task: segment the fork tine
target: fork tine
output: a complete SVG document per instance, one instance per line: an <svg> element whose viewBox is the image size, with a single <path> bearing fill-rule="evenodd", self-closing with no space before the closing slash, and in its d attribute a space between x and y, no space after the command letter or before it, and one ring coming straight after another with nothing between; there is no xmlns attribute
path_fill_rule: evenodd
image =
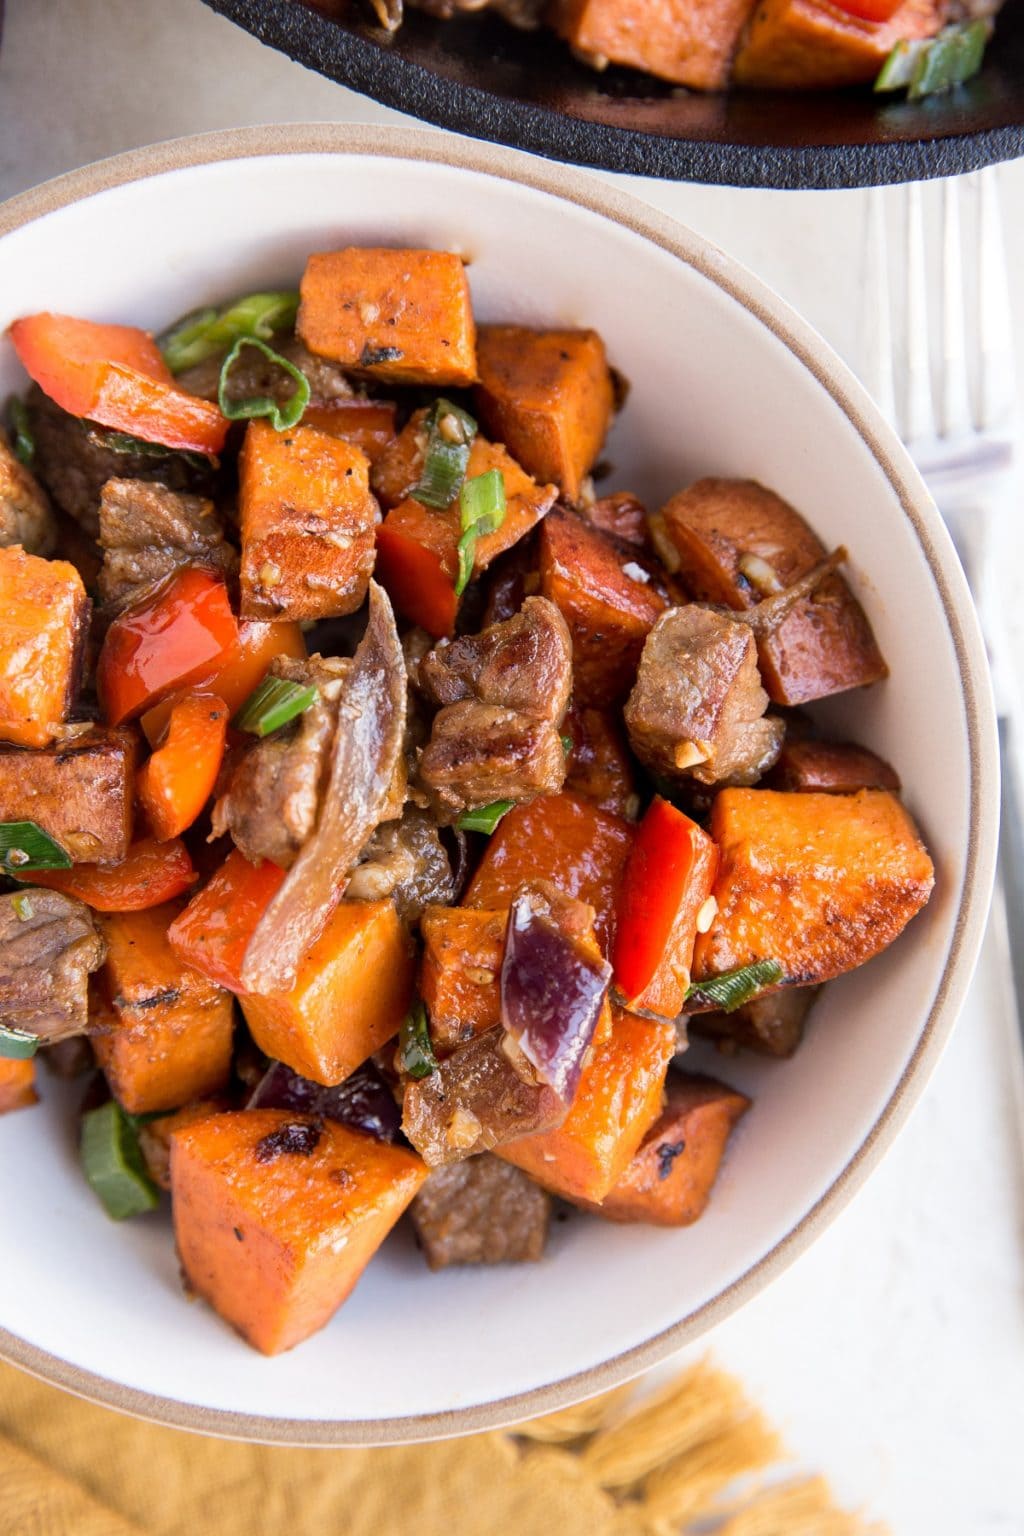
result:
<svg viewBox="0 0 1024 1536"><path fill-rule="evenodd" d="M865 260L866 280L863 288L862 335L866 338L863 377L864 382L887 419L897 426L892 325L892 302L890 290L885 193L877 186L868 193Z"/></svg>
<svg viewBox="0 0 1024 1536"><path fill-rule="evenodd" d="M927 273L925 256L924 219L920 184L907 185L905 200L906 227L905 304L907 335L907 363L901 429L904 440L909 444L936 436L929 357L928 317L926 297Z"/></svg>
<svg viewBox="0 0 1024 1536"><path fill-rule="evenodd" d="M1012 417L1015 407L1015 387L1011 308L1008 281L1008 264L1006 260L999 201L998 174L995 167L990 167L977 174L977 193L979 201L976 266L978 287L977 324L978 350L978 427L986 430L1005 425Z"/></svg>
<svg viewBox="0 0 1024 1536"><path fill-rule="evenodd" d="M959 185L955 179L947 179L942 188L943 237L942 252L942 362L940 432L946 438L970 431L973 424L966 356L965 294L962 250Z"/></svg>

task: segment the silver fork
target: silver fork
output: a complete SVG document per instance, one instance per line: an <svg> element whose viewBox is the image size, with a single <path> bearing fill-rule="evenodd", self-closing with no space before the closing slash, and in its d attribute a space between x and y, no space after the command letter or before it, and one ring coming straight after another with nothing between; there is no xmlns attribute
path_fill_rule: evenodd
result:
<svg viewBox="0 0 1024 1536"><path fill-rule="evenodd" d="M1018 1028L1024 1044L1024 826L1022 819L1019 692L999 576L1017 480L1015 460L1017 428L1012 319L996 170L992 167L971 177L869 194L865 331L868 350L861 376L907 445L954 539L975 598L989 654L998 717L1002 777L999 869ZM894 223L899 242L892 251L889 237Z"/></svg>

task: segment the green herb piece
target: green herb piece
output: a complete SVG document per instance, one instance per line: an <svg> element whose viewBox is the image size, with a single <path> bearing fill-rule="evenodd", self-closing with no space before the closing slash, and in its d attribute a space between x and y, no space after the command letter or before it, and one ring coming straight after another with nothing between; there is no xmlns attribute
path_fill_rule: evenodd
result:
<svg viewBox="0 0 1024 1536"><path fill-rule="evenodd" d="M35 1055L40 1043L37 1035L6 1025L0 1024L0 1059L22 1060L31 1058Z"/></svg>
<svg viewBox="0 0 1024 1536"><path fill-rule="evenodd" d="M419 1001L404 1019L400 1029L399 1044L399 1062L404 1073L415 1080L421 1080L436 1071L438 1064L432 1048L425 1006Z"/></svg>
<svg viewBox="0 0 1024 1536"><path fill-rule="evenodd" d="M9 403L9 413L14 436L12 447L15 456L25 467L30 467L34 460L36 448L34 436L31 429L27 408L24 401L15 396Z"/></svg>
<svg viewBox="0 0 1024 1536"><path fill-rule="evenodd" d="M160 337L159 344L169 368L175 375L213 356L242 339L268 340L276 333L294 326L300 295L294 290L250 294L220 309L212 307L190 312Z"/></svg>
<svg viewBox="0 0 1024 1536"><path fill-rule="evenodd" d="M775 960L764 960L691 984L686 993L686 1001L716 1008L729 1013L749 1002L767 987L777 984L783 977L783 967Z"/></svg>
<svg viewBox="0 0 1024 1536"><path fill-rule="evenodd" d="M86 1179L112 1219L121 1220L156 1208L159 1202L159 1191L147 1172L134 1125L114 1099L98 1108L88 1112L82 1117L81 1136L81 1157Z"/></svg>
<svg viewBox="0 0 1024 1536"><path fill-rule="evenodd" d="M500 821L513 806L514 802L510 800L499 800L480 808L464 812L457 820L457 825L461 830L492 834Z"/></svg>
<svg viewBox="0 0 1024 1536"><path fill-rule="evenodd" d="M34 821L0 823L0 869L8 873L21 874L42 869L66 869L71 867L72 860L65 850L58 844Z"/></svg>
<svg viewBox="0 0 1024 1536"><path fill-rule="evenodd" d="M431 508L442 510L448 508L459 494L464 481L472 444L478 430L476 421L467 413L447 399L438 398L426 419L428 435L423 466L419 482L409 493L414 499Z"/></svg>
<svg viewBox="0 0 1024 1536"><path fill-rule="evenodd" d="M289 430L298 424L309 401L311 392L309 381L299 369L255 336L244 336L237 339L224 359L221 369L218 387L218 404L223 415L230 421L267 417L276 431L281 432ZM230 373L242 350L246 346L255 347L272 363L280 368L294 380L296 388L283 408L271 396L256 396L240 400L229 399L227 389Z"/></svg>
<svg viewBox="0 0 1024 1536"><path fill-rule="evenodd" d="M267 676L243 704L231 722L234 728L264 737L281 728L317 702L320 692L315 685L303 686L289 680Z"/></svg>
<svg viewBox="0 0 1024 1536"><path fill-rule="evenodd" d="M572 736L568 734L561 734L560 739L563 752L566 757L570 756L574 748L574 740Z"/></svg>
<svg viewBox="0 0 1024 1536"><path fill-rule="evenodd" d="M88 426L88 437L99 447L106 451L142 459L165 461L170 458L179 459L200 470L209 470L211 457L187 450L172 449L161 443L147 441L129 434L108 429L91 422Z"/></svg>
<svg viewBox="0 0 1024 1536"><path fill-rule="evenodd" d="M456 595L461 596L472 577L477 539L500 529L506 514L506 498L503 474L496 468L465 481L460 492L460 515L462 532L458 545L458 576L455 588Z"/></svg>
<svg viewBox="0 0 1024 1536"><path fill-rule="evenodd" d="M875 81L874 90L879 93L906 90L908 100L916 100L948 90L972 77L981 67L987 42L992 32L992 24L987 18L947 26L933 38L922 40L902 40L897 42L886 59Z"/></svg>

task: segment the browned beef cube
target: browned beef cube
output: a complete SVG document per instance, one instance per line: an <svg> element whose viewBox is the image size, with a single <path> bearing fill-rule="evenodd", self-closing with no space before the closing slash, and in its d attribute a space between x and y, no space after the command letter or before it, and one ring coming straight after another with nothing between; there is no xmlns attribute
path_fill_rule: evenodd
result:
<svg viewBox="0 0 1024 1536"><path fill-rule="evenodd" d="M539 1261L543 1254L550 1220L551 1198L522 1171L486 1153L454 1165L435 1169L412 1204L411 1215L421 1247L432 1271L452 1265Z"/></svg>
<svg viewBox="0 0 1024 1536"><path fill-rule="evenodd" d="M746 1049L762 1055L787 1059L794 1054L802 1040L806 1018L821 989L817 987L787 988L753 1000L730 1013L714 1012L691 1015L688 1028L692 1034L716 1039L724 1053L729 1054L739 1049Z"/></svg>

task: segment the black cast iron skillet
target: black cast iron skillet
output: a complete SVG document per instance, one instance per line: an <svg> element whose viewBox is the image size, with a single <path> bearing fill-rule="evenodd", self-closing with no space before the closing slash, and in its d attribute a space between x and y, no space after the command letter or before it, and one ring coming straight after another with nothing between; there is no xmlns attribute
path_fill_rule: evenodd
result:
<svg viewBox="0 0 1024 1536"><path fill-rule="evenodd" d="M390 36L369 22L360 0L206 0L211 7L302 64L392 107L446 128L580 165L678 180L782 188L845 188L955 174L1024 154L1024 0L1006 0L982 74L955 92L916 104L876 98L868 92L698 94L675 89L632 70L610 69L599 75L574 60L569 49L550 32L520 33L485 12L441 23L412 10L400 31Z"/></svg>

